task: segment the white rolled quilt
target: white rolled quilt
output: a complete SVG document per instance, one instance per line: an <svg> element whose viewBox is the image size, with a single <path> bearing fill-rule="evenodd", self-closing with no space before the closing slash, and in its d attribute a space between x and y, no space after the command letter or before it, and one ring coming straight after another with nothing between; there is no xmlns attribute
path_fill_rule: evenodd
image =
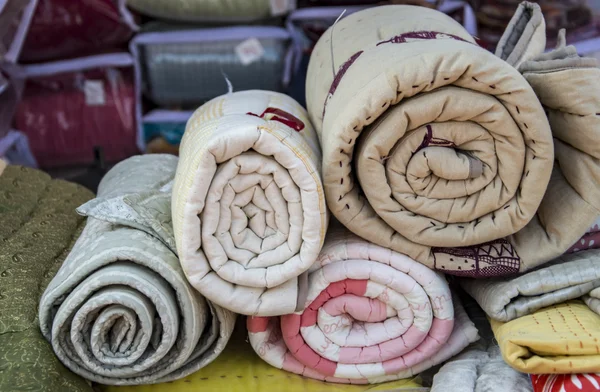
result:
<svg viewBox="0 0 600 392"><path fill-rule="evenodd" d="M240 314L269 316L291 313L304 303L306 292L306 272L317 258L324 241L328 218L320 174L321 155L317 137L304 109L290 97L277 93L256 90L232 93L216 98L199 108L188 122L180 148L180 159L175 178L172 203L174 232L181 264L190 283L208 299Z"/></svg>
<svg viewBox="0 0 600 392"><path fill-rule="evenodd" d="M458 301L454 301L449 286L442 274L434 271L404 255L370 243L338 227L332 227L317 263L310 269L308 295L302 311L279 317L250 317L247 321L250 343L259 356L273 366L308 377L331 382L360 384L384 382L413 376L457 354L478 338L477 331Z"/></svg>
<svg viewBox="0 0 600 392"><path fill-rule="evenodd" d="M306 89L308 110L319 135L323 151L323 178L328 205L337 219L353 232L370 241L408 255L431 268L457 275L479 277L513 274L532 266L519 257L519 238L509 237L530 223L540 205L550 178L554 158L552 136L543 108L530 85L514 67L477 45L475 39L457 22L440 12L420 7L395 5L375 7L349 15L330 28L317 43L309 64Z"/></svg>
<svg viewBox="0 0 600 392"><path fill-rule="evenodd" d="M231 335L235 322L235 315L207 301L189 285L178 261L172 235L170 209L170 191L177 163L177 157L165 155L150 155L131 158L118 164L108 172L100 184L97 197L79 208L78 213L88 216L85 228L58 272L43 294L39 308L40 327L43 334L51 343L56 356L72 371L88 380L109 385L134 385L167 382L187 376L213 361L224 348Z"/></svg>

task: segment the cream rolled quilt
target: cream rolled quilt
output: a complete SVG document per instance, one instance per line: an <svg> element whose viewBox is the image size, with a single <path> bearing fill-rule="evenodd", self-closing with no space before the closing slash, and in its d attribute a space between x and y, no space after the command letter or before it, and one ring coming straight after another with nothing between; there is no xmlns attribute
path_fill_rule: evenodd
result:
<svg viewBox="0 0 600 392"><path fill-rule="evenodd" d="M85 227L60 269L43 294L39 307L39 322L42 334L50 342L57 357L70 370L88 380L107 385L132 385L162 383L185 377L210 363L222 352L232 333L236 315L207 301L187 282L177 257L171 230L170 191L177 164L177 156L157 154L132 157L116 165L106 175L98 187L98 197L78 208L77 212L88 217Z"/></svg>
<svg viewBox="0 0 600 392"><path fill-rule="evenodd" d="M332 227L318 260L310 270L308 295L302 311L278 317L251 317L247 319L250 343L259 356L273 366L308 377L330 382L359 384L383 382L411 377L457 354L478 338L477 331L458 301L454 301L449 287L443 275L428 268L404 255L370 243L350 233L344 228Z"/></svg>
<svg viewBox="0 0 600 392"><path fill-rule="evenodd" d="M523 228L531 220L540 204L550 178L554 156L550 128L542 107L532 88L514 67L480 47L460 24L438 11L410 6L382 6L355 13L341 20L324 34L316 46L309 65L307 81L308 110L319 135L323 151L323 179L329 207L338 220L355 233L370 241L406 254L430 267L452 274L471 276L488 276L516 273L524 267L509 236Z"/></svg>
<svg viewBox="0 0 600 392"><path fill-rule="evenodd" d="M188 122L180 149L180 159L175 178L172 203L174 232L181 263L190 283L209 299L235 312L248 315L279 315L293 312L301 305L306 294L306 277L304 273L316 260L324 240L328 219L320 174L320 151L317 137L303 108L291 98L282 94L255 90L228 94L214 99L198 109Z"/></svg>

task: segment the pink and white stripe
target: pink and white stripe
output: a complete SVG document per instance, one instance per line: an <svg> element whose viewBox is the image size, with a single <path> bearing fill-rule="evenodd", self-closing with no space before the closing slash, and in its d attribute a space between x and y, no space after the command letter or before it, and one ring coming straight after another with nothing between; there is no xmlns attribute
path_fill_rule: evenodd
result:
<svg viewBox="0 0 600 392"><path fill-rule="evenodd" d="M406 256L367 242L341 229L333 229L328 238L317 262L309 271L308 295L303 311L279 317L252 317L247 322L251 344L260 357L273 366L312 378L341 383L374 383L409 377L434 365L459 352L477 338L477 331L464 314L457 320L450 290L443 276Z"/></svg>

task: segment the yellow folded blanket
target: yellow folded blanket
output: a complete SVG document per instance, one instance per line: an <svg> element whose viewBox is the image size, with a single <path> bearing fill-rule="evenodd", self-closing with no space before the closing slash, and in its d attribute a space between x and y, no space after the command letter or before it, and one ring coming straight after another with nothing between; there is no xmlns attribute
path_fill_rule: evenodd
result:
<svg viewBox="0 0 600 392"><path fill-rule="evenodd" d="M600 367L600 317L581 301L571 301L542 309L534 313L506 323L491 320L492 329L498 342L504 359L509 365L522 372L533 374L560 374L597 372Z"/></svg>

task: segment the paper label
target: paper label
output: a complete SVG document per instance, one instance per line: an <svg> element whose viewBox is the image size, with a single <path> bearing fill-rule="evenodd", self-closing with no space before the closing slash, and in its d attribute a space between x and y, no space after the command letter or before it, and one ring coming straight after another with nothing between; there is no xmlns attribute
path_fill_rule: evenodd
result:
<svg viewBox="0 0 600 392"><path fill-rule="evenodd" d="M271 14L273 16L281 16L287 14L289 10L290 11L292 7L291 8L290 4L292 0L270 0L270 4Z"/></svg>
<svg viewBox="0 0 600 392"><path fill-rule="evenodd" d="M264 49L261 44L259 40L255 38L251 38L244 41L236 46L235 51L238 57L243 65L248 65L260 59L264 54Z"/></svg>
<svg viewBox="0 0 600 392"><path fill-rule="evenodd" d="M104 82L101 80L86 80L84 83L84 91L86 104L89 106L101 106L106 104L105 94L104 87Z"/></svg>

